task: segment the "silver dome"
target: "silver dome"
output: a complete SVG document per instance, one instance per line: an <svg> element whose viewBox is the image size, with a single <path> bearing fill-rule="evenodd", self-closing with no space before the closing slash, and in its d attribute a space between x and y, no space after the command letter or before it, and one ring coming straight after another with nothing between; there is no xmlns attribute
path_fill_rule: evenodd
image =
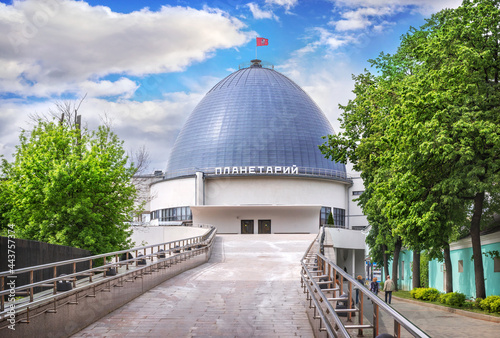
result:
<svg viewBox="0 0 500 338"><path fill-rule="evenodd" d="M345 175L345 166L324 158L317 146L325 141L321 138L334 132L329 122L321 110L299 86L285 76L272 69L262 67L259 60L253 60L254 64L248 68L241 69L231 74L214 86L194 109L177 137L167 165L167 177L173 177L192 174L198 170L204 171L219 167L270 166L296 166L300 168L324 169Z"/></svg>

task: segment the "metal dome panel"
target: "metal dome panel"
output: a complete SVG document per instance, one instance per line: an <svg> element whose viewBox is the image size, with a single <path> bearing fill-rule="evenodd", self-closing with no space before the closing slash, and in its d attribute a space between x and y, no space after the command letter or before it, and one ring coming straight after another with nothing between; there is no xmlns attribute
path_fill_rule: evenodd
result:
<svg viewBox="0 0 500 338"><path fill-rule="evenodd" d="M302 89L287 77L272 69L252 66L232 73L213 87L194 109L179 134L172 150L167 167L167 177L174 177L193 173L198 170L220 167L267 166L294 166L308 168L334 170L345 174L345 166L324 158L317 146L325 142L321 137L334 133L331 125L320 109Z"/></svg>

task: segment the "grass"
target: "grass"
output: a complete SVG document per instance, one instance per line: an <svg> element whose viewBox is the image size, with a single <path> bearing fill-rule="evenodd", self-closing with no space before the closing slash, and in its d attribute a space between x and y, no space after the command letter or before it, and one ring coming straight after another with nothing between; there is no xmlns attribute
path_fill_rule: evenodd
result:
<svg viewBox="0 0 500 338"><path fill-rule="evenodd" d="M440 303L439 301L425 301L417 299L412 298L412 297L409 291L393 291L393 296L405 299L412 299L410 300L418 301L424 303L432 304L444 307L452 308L466 311L476 313L488 315L496 317L500 317L500 313L492 313L475 308L471 308L452 306Z"/></svg>

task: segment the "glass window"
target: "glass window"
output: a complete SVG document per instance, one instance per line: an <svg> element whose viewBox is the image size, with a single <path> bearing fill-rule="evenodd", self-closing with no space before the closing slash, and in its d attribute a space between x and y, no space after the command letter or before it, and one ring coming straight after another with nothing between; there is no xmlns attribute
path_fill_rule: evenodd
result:
<svg viewBox="0 0 500 338"><path fill-rule="evenodd" d="M152 211L151 216L152 214L152 219L157 219L158 217L160 221L179 221L192 220L192 215L191 211L189 207L178 207L176 208L169 208L158 210Z"/></svg>
<svg viewBox="0 0 500 338"><path fill-rule="evenodd" d="M362 191L354 191L353 190L352 195L360 195L364 192Z"/></svg>
<svg viewBox="0 0 500 338"><path fill-rule="evenodd" d="M334 223L336 227L346 228L345 227L345 209L335 208L333 208L333 213Z"/></svg>
<svg viewBox="0 0 500 338"><path fill-rule="evenodd" d="M321 209L320 214L320 226L328 223L328 219L329 215L331 212L331 207L324 207L324 205Z"/></svg>
<svg viewBox="0 0 500 338"><path fill-rule="evenodd" d="M499 257L495 257L494 260L494 272L500 272L500 259Z"/></svg>
<svg viewBox="0 0 500 338"><path fill-rule="evenodd" d="M463 272L463 260L459 260L458 263L458 271L459 273Z"/></svg>

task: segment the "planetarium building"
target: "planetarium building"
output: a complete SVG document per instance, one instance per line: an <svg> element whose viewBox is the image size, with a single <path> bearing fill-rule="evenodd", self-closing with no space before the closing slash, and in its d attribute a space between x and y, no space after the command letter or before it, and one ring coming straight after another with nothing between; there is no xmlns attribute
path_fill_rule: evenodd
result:
<svg viewBox="0 0 500 338"><path fill-rule="evenodd" d="M175 222L186 222L215 225L220 233L239 233L246 234L269 233L316 233L320 224L325 224L331 212L336 226L350 228L349 221L352 211L359 216L360 212L352 201L352 196L357 194L353 185L353 177L347 175L345 165L325 159L317 147L325 141L322 137L334 132L325 115L306 93L294 82L271 67L264 66L260 60L253 60L250 65L231 74L215 85L194 109L181 130L172 149L165 173L150 185L151 199L149 209L152 224L165 225Z"/></svg>

